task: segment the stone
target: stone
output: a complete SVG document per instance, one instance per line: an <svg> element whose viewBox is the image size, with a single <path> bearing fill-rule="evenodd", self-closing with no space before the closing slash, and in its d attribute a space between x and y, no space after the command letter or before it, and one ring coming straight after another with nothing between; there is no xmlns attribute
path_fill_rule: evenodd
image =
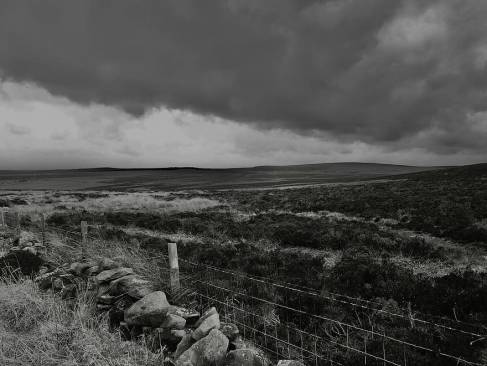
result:
<svg viewBox="0 0 487 366"><path fill-rule="evenodd" d="M178 344L173 356L176 361L186 350L188 350L195 342L195 341L192 337L191 333L186 333Z"/></svg>
<svg viewBox="0 0 487 366"><path fill-rule="evenodd" d="M62 269L59 268L53 271L37 276L34 280L38 285L40 289L45 290L52 287L52 281L56 278L61 274L64 273Z"/></svg>
<svg viewBox="0 0 487 366"><path fill-rule="evenodd" d="M128 295L136 299L140 299L149 294L153 291L150 282L134 275L128 275L117 279L111 282L110 285L109 293L114 296L124 295Z"/></svg>
<svg viewBox="0 0 487 366"><path fill-rule="evenodd" d="M195 330L192 335L195 340L197 341L208 335L211 330L220 328L220 324L219 315L218 313L212 313L212 314L204 319Z"/></svg>
<svg viewBox="0 0 487 366"><path fill-rule="evenodd" d="M220 329L224 335L228 338L230 342L234 341L238 336L239 334L239 330L237 326L235 324L231 323L222 323L221 322Z"/></svg>
<svg viewBox="0 0 487 366"><path fill-rule="evenodd" d="M112 307L111 305L101 304L97 304L96 307L98 311L107 311L111 309Z"/></svg>
<svg viewBox="0 0 487 366"><path fill-rule="evenodd" d="M124 316L125 322L129 325L134 325L158 327L165 319L169 309L170 305L167 300L165 293L161 291L157 291L147 295L143 298L134 303L131 307L126 310Z"/></svg>
<svg viewBox="0 0 487 366"><path fill-rule="evenodd" d="M212 329L208 335L195 343L179 357L176 361L176 366L212 366L221 364L225 357L229 341L218 329Z"/></svg>
<svg viewBox="0 0 487 366"><path fill-rule="evenodd" d="M129 275L134 274L134 272L132 268L128 268L124 267L126 268L116 268L108 270L105 270L96 275L96 279L97 283L101 283L110 282L119 278Z"/></svg>
<svg viewBox="0 0 487 366"><path fill-rule="evenodd" d="M22 250L30 253L34 255L38 254L37 253L37 250L33 247L24 247Z"/></svg>
<svg viewBox="0 0 487 366"><path fill-rule="evenodd" d="M196 328L208 317L214 314L217 314L217 311L215 307L211 307L211 308L204 312L202 316L200 318L196 323L195 326Z"/></svg>
<svg viewBox="0 0 487 366"><path fill-rule="evenodd" d="M27 245L33 245L31 244L39 241L35 238L35 235L31 232L25 231L21 231L19 238L18 237L19 242L19 246L23 247Z"/></svg>
<svg viewBox="0 0 487 366"><path fill-rule="evenodd" d="M168 357L166 357L163 362L163 366L175 366L175 364L173 360Z"/></svg>
<svg viewBox="0 0 487 366"><path fill-rule="evenodd" d="M92 276L97 275L100 271L100 267L98 265L94 265L85 270L86 277L87 276Z"/></svg>
<svg viewBox="0 0 487 366"><path fill-rule="evenodd" d="M81 276L83 273L85 271L92 266L92 264L86 263L75 262L71 264L69 268L69 272L78 276Z"/></svg>
<svg viewBox="0 0 487 366"><path fill-rule="evenodd" d="M111 305L112 304L115 302L116 298L112 296L105 294L106 295L102 295L97 298L97 302L101 304Z"/></svg>
<svg viewBox="0 0 487 366"><path fill-rule="evenodd" d="M277 366L305 366L304 363L301 362L296 360L279 360Z"/></svg>
<svg viewBox="0 0 487 366"><path fill-rule="evenodd" d="M230 351L226 356L222 366L268 366L268 361L264 358L262 354L253 349L237 349L239 350Z"/></svg>
<svg viewBox="0 0 487 366"><path fill-rule="evenodd" d="M165 319L160 326L160 328L164 328L176 330L180 330L184 329L186 324L186 320L183 318L177 315L173 314L167 314L166 318Z"/></svg>
<svg viewBox="0 0 487 366"><path fill-rule="evenodd" d="M120 266L118 263L111 259L107 258L102 258L99 262L98 264L100 271L108 270L120 267Z"/></svg>
<svg viewBox="0 0 487 366"><path fill-rule="evenodd" d="M186 326L191 326L195 324L198 320L200 316L199 312L190 310L182 307L175 306L171 306L169 311L168 314L172 314L177 315L185 319L186 321Z"/></svg>
<svg viewBox="0 0 487 366"><path fill-rule="evenodd" d="M97 291L97 297L103 296L109 292L110 285L105 283L98 286Z"/></svg>

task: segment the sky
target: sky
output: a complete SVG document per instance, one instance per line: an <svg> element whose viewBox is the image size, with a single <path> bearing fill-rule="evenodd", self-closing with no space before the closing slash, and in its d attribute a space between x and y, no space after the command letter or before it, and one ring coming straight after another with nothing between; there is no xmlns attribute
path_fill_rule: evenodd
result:
<svg viewBox="0 0 487 366"><path fill-rule="evenodd" d="M63 1L55 0L1 0L0 5L0 169L41 169L99 167L156 167L175 166L228 167L350 161L393 163L415 165L453 165L487 162L487 0L475 0L104 0Z"/></svg>

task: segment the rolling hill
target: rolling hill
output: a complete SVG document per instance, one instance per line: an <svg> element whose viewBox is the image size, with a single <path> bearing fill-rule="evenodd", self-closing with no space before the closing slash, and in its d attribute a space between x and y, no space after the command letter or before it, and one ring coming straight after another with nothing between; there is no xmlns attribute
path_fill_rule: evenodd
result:
<svg viewBox="0 0 487 366"><path fill-rule="evenodd" d="M93 189L122 190L167 190L252 188L285 187L299 185L334 183L375 179L439 169L438 167L422 167L386 164L344 162L346 163L332 163L297 165L281 166L260 166L248 168L214 169L192 168L194 167L143 169L93 168L93 169L29 171L0 171L0 189L9 190L41 190L48 189L71 190Z"/></svg>

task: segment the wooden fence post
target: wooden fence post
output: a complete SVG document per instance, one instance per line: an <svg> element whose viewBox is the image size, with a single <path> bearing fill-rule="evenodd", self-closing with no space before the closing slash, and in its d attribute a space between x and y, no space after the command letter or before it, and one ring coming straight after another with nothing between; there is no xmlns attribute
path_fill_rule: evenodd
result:
<svg viewBox="0 0 487 366"><path fill-rule="evenodd" d="M20 242L21 228L21 218L19 213L17 210L16 215L16 234Z"/></svg>
<svg viewBox="0 0 487 366"><path fill-rule="evenodd" d="M42 242L42 244L44 247L46 243L45 228L45 214L43 213L41 213L41 226L42 234L41 238Z"/></svg>
<svg viewBox="0 0 487 366"><path fill-rule="evenodd" d="M4 228L5 226L6 228L5 215L5 211L2 207L0 210L0 227Z"/></svg>
<svg viewBox="0 0 487 366"><path fill-rule="evenodd" d="M82 259L85 259L87 254L87 238L88 226L86 221L81 221L81 253Z"/></svg>
<svg viewBox="0 0 487 366"><path fill-rule="evenodd" d="M170 270L170 285L172 293L176 293L180 289L179 270L178 260L177 245L176 243L168 243L169 262Z"/></svg>

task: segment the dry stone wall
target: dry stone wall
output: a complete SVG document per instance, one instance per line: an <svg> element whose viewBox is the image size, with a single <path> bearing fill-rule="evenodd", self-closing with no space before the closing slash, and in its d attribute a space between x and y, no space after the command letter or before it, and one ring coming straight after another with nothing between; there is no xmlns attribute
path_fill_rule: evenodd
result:
<svg viewBox="0 0 487 366"><path fill-rule="evenodd" d="M154 290L150 282L137 275L132 268L123 267L114 261L106 258L96 261L76 262L51 271L43 270L35 280L41 289L59 292L65 298L75 298L77 289L83 286L96 297L97 309L108 313L111 329L119 329L125 339L144 338L147 346L153 352L163 351L167 355L165 365L188 366L211 366L215 365L230 366L267 366L271 363L262 351L242 339L238 328L235 324L221 322L217 309L212 307L202 314L186 308L170 304L164 292ZM301 366L295 360L291 366Z"/></svg>
<svg viewBox="0 0 487 366"><path fill-rule="evenodd" d="M23 231L11 240L10 250L4 258L22 253L37 258L44 264L39 271L35 281L42 290L50 290L60 294L63 299L76 299L80 290L96 298L96 307L98 311L108 313L110 330L118 330L125 340L142 338L151 352L163 352L166 356L164 366L270 366L270 360L260 349L242 339L239 329L235 324L222 322L217 309L212 307L202 314L193 310L170 304L164 292L155 290L151 282L136 274L132 268L124 267L117 262L108 258L76 262L55 268L39 258L45 255L46 249L32 233ZM281 360L277 366L305 366L297 361Z"/></svg>

